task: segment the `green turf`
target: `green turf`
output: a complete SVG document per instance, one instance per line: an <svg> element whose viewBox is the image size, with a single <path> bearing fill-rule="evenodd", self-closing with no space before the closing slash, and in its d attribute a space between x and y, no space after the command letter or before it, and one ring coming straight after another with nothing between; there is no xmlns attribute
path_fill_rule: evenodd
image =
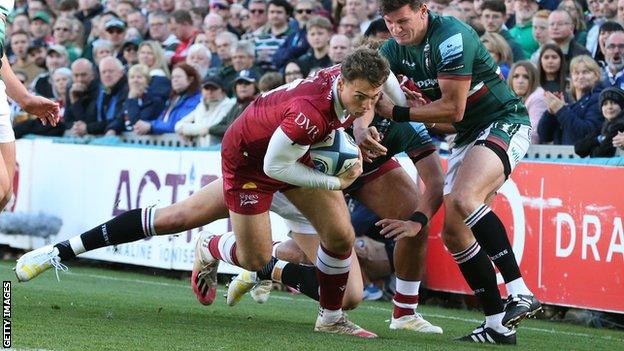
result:
<svg viewBox="0 0 624 351"><path fill-rule="evenodd" d="M160 277L92 268L74 267L67 273L60 273L61 283L57 282L53 272L47 272L29 283L16 283L11 268L13 262L0 262L2 280L12 280L12 310L13 346L17 348L40 348L56 350L313 350L439 350L501 349L499 346L458 343L452 340L477 326L482 317L476 312L463 311L424 306L419 307L420 312L432 322L444 328L444 335L425 335L402 331L390 331L387 326L390 310L390 303L366 303L348 315L353 321L379 334L380 338L375 340L362 340L357 338L316 333L312 331L318 305L303 296L275 292L266 304L260 306L247 297L237 307L226 307L224 300L217 300L214 305L206 307L197 303L188 282ZM531 320L523 323L518 332L518 350L624 350L624 333L610 330L602 330L557 323Z"/></svg>

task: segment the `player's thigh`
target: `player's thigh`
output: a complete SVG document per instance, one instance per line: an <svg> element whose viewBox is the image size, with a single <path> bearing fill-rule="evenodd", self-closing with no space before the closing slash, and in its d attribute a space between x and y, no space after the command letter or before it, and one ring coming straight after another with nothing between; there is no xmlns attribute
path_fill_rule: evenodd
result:
<svg viewBox="0 0 624 351"><path fill-rule="evenodd" d="M294 204L316 229L321 241L326 245L333 246L333 249L344 252L351 249L354 241L354 232L351 224L348 210L342 192L338 191L333 191L315 188L296 188L284 192L287 198Z"/></svg>
<svg viewBox="0 0 624 351"><path fill-rule="evenodd" d="M317 251L319 247L320 241L319 237L316 235L309 235L297 233L292 233L292 237L294 241L297 245L304 253L308 260L314 264L316 263Z"/></svg>
<svg viewBox="0 0 624 351"><path fill-rule="evenodd" d="M235 235L237 248L236 252L238 260L243 268L256 271L262 269L270 260L272 248L272 241L270 220L268 211L263 213L251 215L241 214L230 211L230 217L232 225L232 229Z"/></svg>
<svg viewBox="0 0 624 351"><path fill-rule="evenodd" d="M15 145L13 141L8 143L0 143L0 199L8 195L12 188L12 183L13 177L15 170Z"/></svg>
<svg viewBox="0 0 624 351"><path fill-rule="evenodd" d="M223 180L220 178L203 187L189 197L177 203L156 210L156 231L160 234L167 232L174 233L199 227L220 219L228 217L229 213L224 201L223 190Z"/></svg>
<svg viewBox="0 0 624 351"><path fill-rule="evenodd" d="M416 184L402 167L398 167L369 182L365 183L361 188L355 191L352 195L366 207L372 211L381 218L408 218L416 210L420 193Z"/></svg>
<svg viewBox="0 0 624 351"><path fill-rule="evenodd" d="M310 260L306 254L295 241L294 239L290 239L283 242L278 245L275 251L275 255L279 260L286 261L291 263L300 264L312 265L315 263Z"/></svg>

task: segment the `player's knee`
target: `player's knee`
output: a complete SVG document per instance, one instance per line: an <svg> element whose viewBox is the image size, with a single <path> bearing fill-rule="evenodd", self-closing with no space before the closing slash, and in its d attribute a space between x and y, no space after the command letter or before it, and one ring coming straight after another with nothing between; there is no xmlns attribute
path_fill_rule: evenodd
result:
<svg viewBox="0 0 624 351"><path fill-rule="evenodd" d="M353 231L345 230L345 232L332 238L329 242L323 244L327 249L335 253L346 253L352 250L354 244L355 238Z"/></svg>
<svg viewBox="0 0 624 351"><path fill-rule="evenodd" d="M176 233L182 231L186 229L187 218L188 214L184 211L178 210L176 206L167 206L169 207L161 208L156 210L155 219L155 229L158 234L163 234Z"/></svg>
<svg viewBox="0 0 624 351"><path fill-rule="evenodd" d="M239 262L242 267L243 268L250 271L260 271L269 263L270 259L270 254L266 255L252 254L254 255L247 256L243 259L239 259Z"/></svg>
<svg viewBox="0 0 624 351"><path fill-rule="evenodd" d="M465 218L477 208L478 204L469 193L463 192L457 191L459 192L452 193L447 196L447 200L448 206L446 207L450 207L450 210L457 212L461 218Z"/></svg>

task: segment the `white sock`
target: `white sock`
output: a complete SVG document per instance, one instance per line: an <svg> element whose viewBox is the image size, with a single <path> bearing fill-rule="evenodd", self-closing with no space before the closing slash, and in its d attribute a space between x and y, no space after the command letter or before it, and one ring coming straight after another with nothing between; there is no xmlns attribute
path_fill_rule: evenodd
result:
<svg viewBox="0 0 624 351"><path fill-rule="evenodd" d="M342 315L342 311L341 309L337 310L330 310L319 307L319 314L318 316L324 324L333 323L339 320Z"/></svg>
<svg viewBox="0 0 624 351"><path fill-rule="evenodd" d="M526 295L533 295L533 294L526 285L522 277L520 277L516 279L505 284L507 290L510 295L514 295L514 296L519 294Z"/></svg>
<svg viewBox="0 0 624 351"><path fill-rule="evenodd" d="M409 296L418 295L419 293L419 287L421 282L419 281L411 281L403 280L397 277L396 280L396 292L400 293L404 295L411 295Z"/></svg>
<svg viewBox="0 0 624 351"><path fill-rule="evenodd" d="M81 239L80 235L73 237L69 240L70 247L76 256L85 252L86 252L86 250Z"/></svg>
<svg viewBox="0 0 624 351"><path fill-rule="evenodd" d="M502 320L506 312L502 312L497 314L489 316L486 316L486 323L485 327L490 328L500 333L508 332L509 330L508 328L502 325Z"/></svg>

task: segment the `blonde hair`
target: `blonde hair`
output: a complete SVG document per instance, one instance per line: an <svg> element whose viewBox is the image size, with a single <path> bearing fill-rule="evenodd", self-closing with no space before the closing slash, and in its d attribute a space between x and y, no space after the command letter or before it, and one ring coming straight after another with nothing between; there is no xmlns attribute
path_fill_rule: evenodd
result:
<svg viewBox="0 0 624 351"><path fill-rule="evenodd" d="M165 56L165 53L161 46L158 42L152 40L148 40L141 43L139 47L139 51L143 46L148 46L151 50L154 56L155 60L153 67L149 67L150 70L160 69L164 72L166 77L170 79L170 72L168 66L167 60Z"/></svg>
<svg viewBox="0 0 624 351"><path fill-rule="evenodd" d="M131 66L128 71L128 77L131 75L135 74L139 74L145 77L149 85L149 83L151 79L149 66L148 68L145 64L136 64L132 66Z"/></svg>
<svg viewBox="0 0 624 351"><path fill-rule="evenodd" d="M541 19L548 20L549 17L551 12L550 10L543 9L536 12L533 17L535 19Z"/></svg>
<svg viewBox="0 0 624 351"><path fill-rule="evenodd" d="M570 63L570 75L579 68L580 65L585 65L591 72L595 74L596 78L596 85L600 82L601 75L601 71L600 67L594 59L587 55L581 55L573 58ZM573 82L570 86L570 91L572 99L577 100L576 94L582 92L577 92L575 88Z"/></svg>
<svg viewBox="0 0 624 351"><path fill-rule="evenodd" d="M512 51L509 45L503 37L499 33L495 33L485 32L480 38L482 43L488 43L492 45L492 50L499 55L500 61L496 63L499 65L504 64L511 65L513 61Z"/></svg>

